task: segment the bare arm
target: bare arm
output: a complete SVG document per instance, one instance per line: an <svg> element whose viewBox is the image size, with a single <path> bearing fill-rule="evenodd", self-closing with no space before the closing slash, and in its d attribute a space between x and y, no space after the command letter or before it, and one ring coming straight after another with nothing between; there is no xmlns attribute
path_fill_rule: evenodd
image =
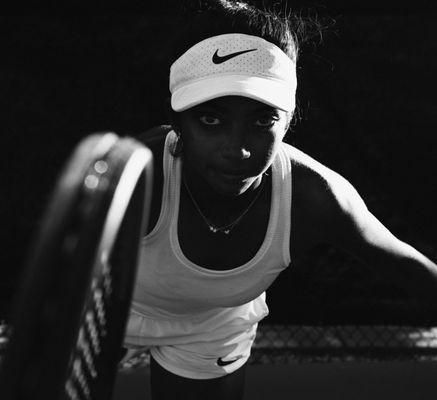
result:
<svg viewBox="0 0 437 400"><path fill-rule="evenodd" d="M326 181L325 192L328 212L324 215L323 222L325 239L333 244L356 256L367 264L378 269L379 273L389 280L397 284L413 297L430 301L437 306L437 265L411 246L395 237L367 208L360 196L350 183L336 173L329 171L325 176Z"/></svg>
<svg viewBox="0 0 437 400"><path fill-rule="evenodd" d="M291 246L291 254L299 256L320 242L327 242L348 252L378 271L384 277L405 290L413 298L430 301L430 304L437 305L437 265L411 246L395 237L367 208L363 200L351 184L345 179L299 150L290 146L289 148L293 171L292 229Z"/></svg>

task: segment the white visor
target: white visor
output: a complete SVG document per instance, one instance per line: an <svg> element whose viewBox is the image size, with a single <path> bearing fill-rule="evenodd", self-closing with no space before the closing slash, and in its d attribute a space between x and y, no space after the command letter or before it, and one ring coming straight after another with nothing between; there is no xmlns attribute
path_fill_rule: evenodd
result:
<svg viewBox="0 0 437 400"><path fill-rule="evenodd" d="M206 39L192 47L173 63L170 70L170 79L171 105L174 111L183 111L201 103L220 97L233 95L247 97L264 103L288 112L293 111L295 106L295 95L297 83L295 63L277 46L259 37L242 34L226 34Z"/></svg>

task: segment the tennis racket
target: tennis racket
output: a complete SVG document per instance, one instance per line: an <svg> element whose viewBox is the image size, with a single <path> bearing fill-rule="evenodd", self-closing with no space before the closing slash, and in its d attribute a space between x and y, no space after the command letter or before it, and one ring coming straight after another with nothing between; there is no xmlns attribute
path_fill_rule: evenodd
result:
<svg viewBox="0 0 437 400"><path fill-rule="evenodd" d="M20 289L14 302L11 338L0 369L1 397L6 400L24 399L62 399L75 400L90 399L109 400L112 392L135 278L139 241L147 224L151 195L152 171L152 156L150 151L134 139L120 138L112 133L90 135L79 144L66 166L57 183L28 257Z"/></svg>

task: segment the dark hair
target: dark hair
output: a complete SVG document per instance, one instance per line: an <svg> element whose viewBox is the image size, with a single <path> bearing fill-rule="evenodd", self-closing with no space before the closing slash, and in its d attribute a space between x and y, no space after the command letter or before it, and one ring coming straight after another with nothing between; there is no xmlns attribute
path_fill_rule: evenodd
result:
<svg viewBox="0 0 437 400"><path fill-rule="evenodd" d="M197 43L210 37L228 33L242 33L260 37L276 45L288 55L293 61L297 62L298 48L297 32L292 25L293 20L290 13L277 7L270 9L261 9L240 1L220 0L198 1L196 5L190 5L190 2L185 2L184 9L183 28L177 32L177 38L173 46L174 52L171 56L173 62L186 51Z"/></svg>

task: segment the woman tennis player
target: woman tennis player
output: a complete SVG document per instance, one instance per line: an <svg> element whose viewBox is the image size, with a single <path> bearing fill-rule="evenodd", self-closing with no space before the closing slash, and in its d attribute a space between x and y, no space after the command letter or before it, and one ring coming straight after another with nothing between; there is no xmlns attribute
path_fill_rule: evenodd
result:
<svg viewBox="0 0 437 400"><path fill-rule="evenodd" d="M127 346L150 347L152 399L241 399L244 391L245 368L256 333L258 322L268 314L264 291L299 256L321 242L328 242L381 269L412 293L423 297L437 292L437 266L418 251L395 237L369 212L360 196L347 180L297 149L283 142L295 109L297 45L292 28L286 19L241 3L218 1L215 6L199 14L185 32L180 33L182 45L170 69L169 81L171 96L171 126L152 129L141 139L153 151L156 168L149 230L142 239L138 274L126 336Z"/></svg>

